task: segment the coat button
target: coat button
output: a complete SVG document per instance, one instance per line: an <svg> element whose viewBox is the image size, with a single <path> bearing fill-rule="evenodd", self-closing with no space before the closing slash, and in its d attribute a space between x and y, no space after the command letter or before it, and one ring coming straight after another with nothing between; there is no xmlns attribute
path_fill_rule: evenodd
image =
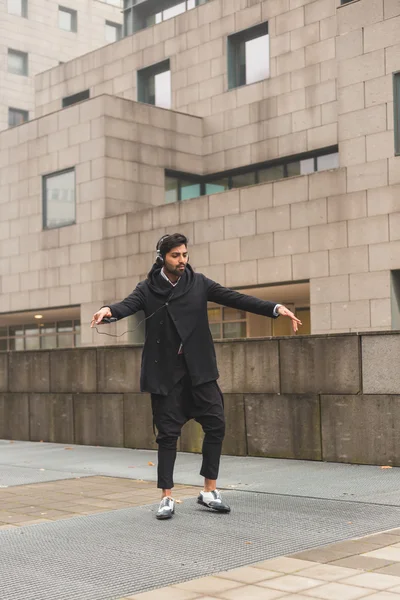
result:
<svg viewBox="0 0 400 600"><path fill-rule="evenodd" d="M161 326L163 323L164 325L164 321L160 321Z"/></svg>
<svg viewBox="0 0 400 600"><path fill-rule="evenodd" d="M158 344L160 344L160 340L159 339L155 342Z"/></svg>
<svg viewBox="0 0 400 600"><path fill-rule="evenodd" d="M156 363L158 363L158 360L153 361Z"/></svg>

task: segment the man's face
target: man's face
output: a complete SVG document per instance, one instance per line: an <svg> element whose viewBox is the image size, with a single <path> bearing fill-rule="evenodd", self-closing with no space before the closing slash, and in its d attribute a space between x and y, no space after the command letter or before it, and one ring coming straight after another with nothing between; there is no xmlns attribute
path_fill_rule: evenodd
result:
<svg viewBox="0 0 400 600"><path fill-rule="evenodd" d="M187 248L184 244L174 248L169 252L165 256L165 261L164 265L167 272L178 277L179 277L183 274L188 261L188 253Z"/></svg>

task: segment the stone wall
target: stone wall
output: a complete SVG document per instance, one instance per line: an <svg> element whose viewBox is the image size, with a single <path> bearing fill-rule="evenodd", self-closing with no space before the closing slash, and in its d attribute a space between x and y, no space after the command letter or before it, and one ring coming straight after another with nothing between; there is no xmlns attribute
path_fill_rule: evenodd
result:
<svg viewBox="0 0 400 600"><path fill-rule="evenodd" d="M399 424L400 420L400 378L398 372L400 357L400 333L368 333L288 338L273 338L215 343L221 376L219 382L224 394L227 419L227 433L223 450L225 454L258 456L400 466ZM141 346L125 346L65 350L0 353L0 438L136 448L155 448L149 395L139 392ZM198 425L191 422L185 426L180 442L180 451L197 452L201 450L202 433Z"/></svg>

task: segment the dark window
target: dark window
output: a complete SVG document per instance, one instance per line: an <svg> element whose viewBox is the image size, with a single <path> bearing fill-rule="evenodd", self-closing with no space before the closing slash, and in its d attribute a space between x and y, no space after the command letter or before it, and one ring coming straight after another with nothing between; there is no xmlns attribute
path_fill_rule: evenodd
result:
<svg viewBox="0 0 400 600"><path fill-rule="evenodd" d="M140 2L138 3L134 0L124 0L124 36L130 35L142 29L152 26L179 15L200 5L204 4L209 0L158 0L154 2Z"/></svg>
<svg viewBox="0 0 400 600"><path fill-rule="evenodd" d="M284 176L284 165L277 165L262 169L258 172L259 182L261 183L283 178Z"/></svg>
<svg viewBox="0 0 400 600"><path fill-rule="evenodd" d="M171 108L171 73L169 59L160 63L159 63L138 71L138 101L158 106L164 108Z"/></svg>
<svg viewBox="0 0 400 600"><path fill-rule="evenodd" d="M263 80L269 77L269 46L268 23L264 23L228 37L228 77L229 89Z"/></svg>
<svg viewBox="0 0 400 600"><path fill-rule="evenodd" d="M59 10L58 15L59 28L68 31L73 32L77 32L77 11L63 6L59 6Z"/></svg>
<svg viewBox="0 0 400 600"><path fill-rule="evenodd" d="M394 84L394 125L395 147L395 154L400 156L400 72L394 74L393 80Z"/></svg>
<svg viewBox="0 0 400 600"><path fill-rule="evenodd" d="M7 4L8 8L8 13L27 18L28 14L28 11L27 0L8 0Z"/></svg>
<svg viewBox="0 0 400 600"><path fill-rule="evenodd" d="M28 111L19 109L12 108L8 108L8 123L9 127L11 127L16 126L28 121L29 119L29 115Z"/></svg>
<svg viewBox="0 0 400 600"><path fill-rule="evenodd" d="M354 1L352 0L341 0L341 5L344 5L348 3Z"/></svg>
<svg viewBox="0 0 400 600"><path fill-rule="evenodd" d="M208 195L225 191L229 189L229 178L220 178L222 179L217 179L213 181L206 182L205 187L205 193Z"/></svg>
<svg viewBox="0 0 400 600"><path fill-rule="evenodd" d="M89 90L85 90L85 91L66 97L62 99L62 107L64 108L90 98L90 92Z"/></svg>
<svg viewBox="0 0 400 600"><path fill-rule="evenodd" d="M8 49L8 72L14 74L28 76L28 54L26 53L11 49Z"/></svg>
<svg viewBox="0 0 400 600"><path fill-rule="evenodd" d="M105 38L107 42L112 43L121 39L122 35L122 25L108 21L106 21L105 24Z"/></svg>
<svg viewBox="0 0 400 600"><path fill-rule="evenodd" d="M75 169L70 169L65 171L49 175L43 177L43 227L46 229L67 226L75 223Z"/></svg>
<svg viewBox="0 0 400 600"><path fill-rule="evenodd" d="M232 180L231 185L232 188L236 188L248 186L253 185L257 183L256 178L256 172L254 171L252 172L235 175L232 176Z"/></svg>

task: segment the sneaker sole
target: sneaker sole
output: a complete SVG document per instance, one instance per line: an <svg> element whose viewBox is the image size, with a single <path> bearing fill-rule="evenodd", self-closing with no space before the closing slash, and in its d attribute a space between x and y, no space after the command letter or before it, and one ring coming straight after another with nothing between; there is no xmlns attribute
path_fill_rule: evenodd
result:
<svg viewBox="0 0 400 600"><path fill-rule="evenodd" d="M168 515L156 515L156 518L159 520L167 520L172 518L174 514L175 513L172 513Z"/></svg>
<svg viewBox="0 0 400 600"><path fill-rule="evenodd" d="M224 513L226 514L231 512L231 509L229 508L219 508L210 506L201 500L199 498L197 501L198 505L199 504L206 507L207 508L214 511L215 512Z"/></svg>

